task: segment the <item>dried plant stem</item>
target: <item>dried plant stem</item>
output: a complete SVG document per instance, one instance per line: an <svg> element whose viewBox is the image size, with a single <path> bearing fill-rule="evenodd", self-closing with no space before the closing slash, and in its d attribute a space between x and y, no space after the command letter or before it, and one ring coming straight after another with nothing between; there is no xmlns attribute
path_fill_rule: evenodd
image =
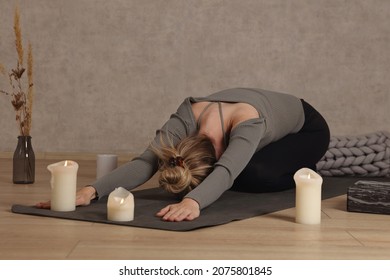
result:
<svg viewBox="0 0 390 280"><path fill-rule="evenodd" d="M27 110L26 114L28 114L26 129L29 135L32 125L32 113L34 96L33 79L33 63L32 46L30 42L29 43L28 48L27 69L28 84L27 105Z"/></svg>
<svg viewBox="0 0 390 280"><path fill-rule="evenodd" d="M14 23L15 43L16 51L17 49L18 59L18 65L21 67L23 67L23 54L22 35L20 25L20 15L19 8L17 7L15 8Z"/></svg>

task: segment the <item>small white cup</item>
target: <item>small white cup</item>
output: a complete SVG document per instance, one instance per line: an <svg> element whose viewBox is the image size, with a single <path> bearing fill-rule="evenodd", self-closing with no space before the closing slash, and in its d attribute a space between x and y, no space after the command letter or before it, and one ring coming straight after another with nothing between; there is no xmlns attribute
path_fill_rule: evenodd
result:
<svg viewBox="0 0 390 280"><path fill-rule="evenodd" d="M109 173L113 170L117 168L118 156L114 154L98 154L97 157L96 173L96 177L97 179Z"/></svg>

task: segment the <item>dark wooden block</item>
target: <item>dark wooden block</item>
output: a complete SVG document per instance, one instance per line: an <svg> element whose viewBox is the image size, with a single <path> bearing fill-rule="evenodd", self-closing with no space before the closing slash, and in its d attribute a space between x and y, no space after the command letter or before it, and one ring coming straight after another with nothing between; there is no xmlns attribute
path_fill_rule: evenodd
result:
<svg viewBox="0 0 390 280"><path fill-rule="evenodd" d="M378 214L390 214L390 182L364 181L358 181L352 186L348 187L347 202L347 210L353 212L375 213Z"/></svg>

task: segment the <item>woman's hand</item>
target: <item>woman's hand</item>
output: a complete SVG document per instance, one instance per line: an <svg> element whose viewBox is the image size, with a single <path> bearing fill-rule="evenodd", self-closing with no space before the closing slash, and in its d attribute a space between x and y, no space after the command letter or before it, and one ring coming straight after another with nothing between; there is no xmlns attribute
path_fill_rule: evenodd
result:
<svg viewBox="0 0 390 280"><path fill-rule="evenodd" d="M166 221L178 222L183 220L190 221L196 219L200 214L199 204L194 200L189 198L184 198L180 203L174 204L169 205L159 211L156 215Z"/></svg>
<svg viewBox="0 0 390 280"><path fill-rule="evenodd" d="M93 200L96 196L96 189L91 186L86 186L79 190L76 194L76 206L85 206L90 204L91 200ZM45 202L41 202L36 204L35 206L38 208L50 209L51 205L51 202L49 201Z"/></svg>

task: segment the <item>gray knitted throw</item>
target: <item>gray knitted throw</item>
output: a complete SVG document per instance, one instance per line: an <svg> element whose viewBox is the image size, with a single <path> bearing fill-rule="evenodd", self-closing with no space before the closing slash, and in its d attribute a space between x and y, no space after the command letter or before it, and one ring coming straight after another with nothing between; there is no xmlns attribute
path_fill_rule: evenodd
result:
<svg viewBox="0 0 390 280"><path fill-rule="evenodd" d="M329 147L325 155L317 164L317 172L323 176L356 176L379 177L390 177L390 133L385 131L381 131L365 135L348 137L349 136L339 137L331 136Z"/></svg>

